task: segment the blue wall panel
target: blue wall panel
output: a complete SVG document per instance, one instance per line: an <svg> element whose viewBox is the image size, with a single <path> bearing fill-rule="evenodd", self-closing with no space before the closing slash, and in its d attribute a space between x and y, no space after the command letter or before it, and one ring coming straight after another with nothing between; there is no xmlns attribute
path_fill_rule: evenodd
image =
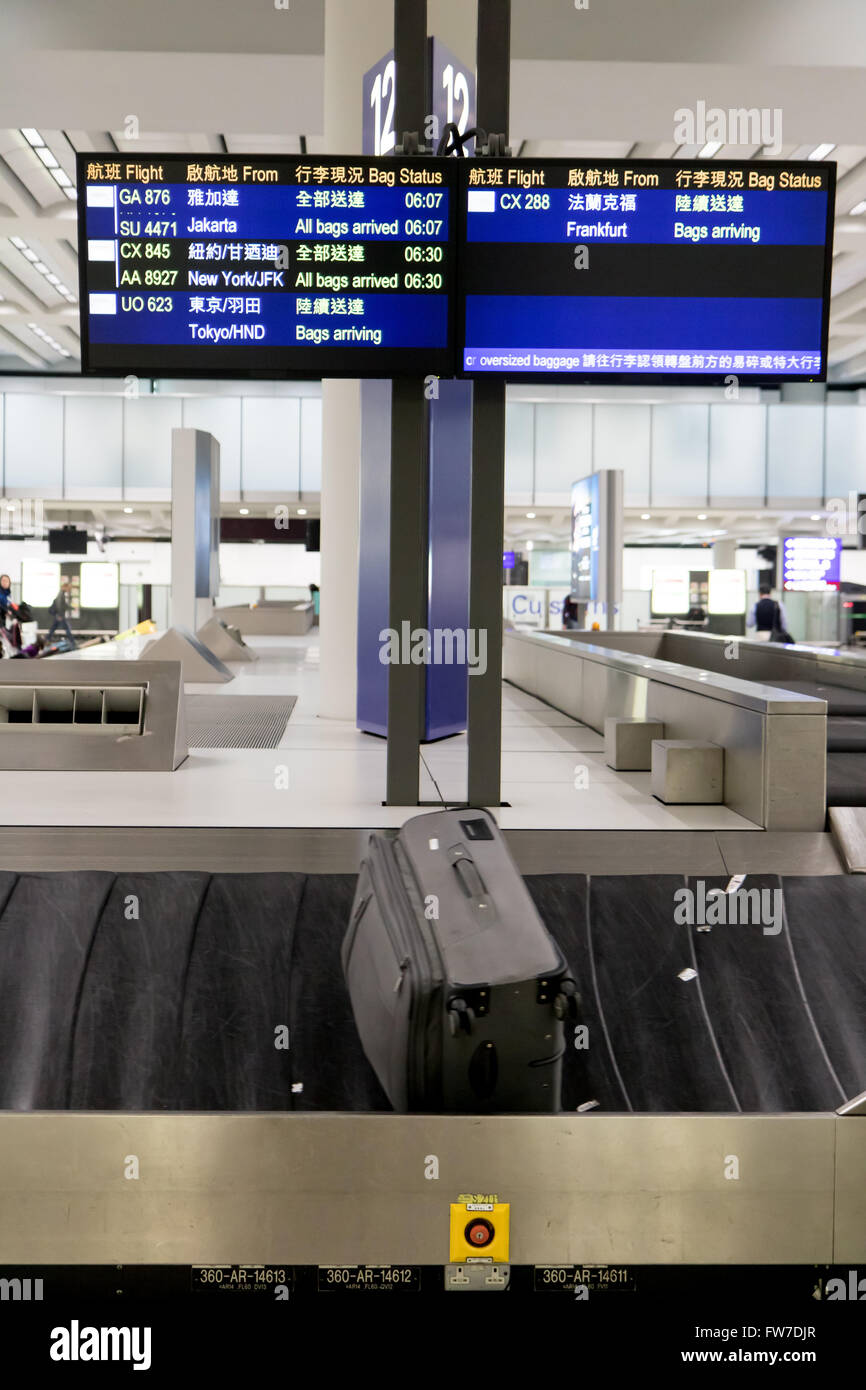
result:
<svg viewBox="0 0 866 1390"><path fill-rule="evenodd" d="M389 626L389 541L390 519L391 380L366 380L361 382L361 430L359 576L357 662L357 724L360 730L385 736L387 732L387 703L388 667L379 661L380 631Z"/></svg>
<svg viewBox="0 0 866 1390"><path fill-rule="evenodd" d="M357 725L362 731L387 735L388 666L379 661L381 631L389 627L389 574L391 382L387 381L361 382L361 437ZM432 632L461 630L465 638L468 624L470 467L471 451L471 382L439 381L439 398L430 402L430 470L427 628ZM424 740L431 740L457 733L467 728L467 665L430 664L426 671ZM445 642L444 651L452 650L450 642Z"/></svg>
<svg viewBox="0 0 866 1390"><path fill-rule="evenodd" d="M469 382L439 381L439 399L431 402L430 457L428 628L432 631L460 630L467 635L469 611L470 486L472 419L472 386ZM427 667L425 738L434 740L466 729L468 672L465 664L457 665L444 664Z"/></svg>

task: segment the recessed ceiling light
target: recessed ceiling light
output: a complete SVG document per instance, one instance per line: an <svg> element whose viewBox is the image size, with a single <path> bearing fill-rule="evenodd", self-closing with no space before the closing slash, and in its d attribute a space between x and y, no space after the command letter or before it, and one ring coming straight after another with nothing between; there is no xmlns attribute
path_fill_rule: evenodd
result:
<svg viewBox="0 0 866 1390"><path fill-rule="evenodd" d="M72 181L67 173L58 166L51 171L56 182L63 188L68 188L72 186Z"/></svg>
<svg viewBox="0 0 866 1390"><path fill-rule="evenodd" d="M133 514L133 508L128 506L124 506L122 510L126 514Z"/></svg>
<svg viewBox="0 0 866 1390"><path fill-rule="evenodd" d="M22 249L22 253L29 261L34 262L39 260L38 254L34 252L31 248L27 247Z"/></svg>
<svg viewBox="0 0 866 1390"><path fill-rule="evenodd" d="M21 133L31 146L36 147L44 145L44 142L39 131L34 128L22 128Z"/></svg>
<svg viewBox="0 0 866 1390"><path fill-rule="evenodd" d="M244 516L249 515L249 508L241 507L239 510L240 515Z"/></svg>
<svg viewBox="0 0 866 1390"><path fill-rule="evenodd" d="M69 188L65 188L64 191L67 197L71 200L77 200L77 190L73 187Z"/></svg>
<svg viewBox="0 0 866 1390"><path fill-rule="evenodd" d="M534 548L534 543L530 540L525 543L525 549L528 551L532 551Z"/></svg>
<svg viewBox="0 0 866 1390"><path fill-rule="evenodd" d="M297 510L297 516L307 516L307 509L300 507Z"/></svg>
<svg viewBox="0 0 866 1390"><path fill-rule="evenodd" d="M537 513L530 511L525 514L527 519L535 519Z"/></svg>
<svg viewBox="0 0 866 1390"><path fill-rule="evenodd" d="M651 519L651 514L647 513L642 514L640 519L644 521Z"/></svg>
<svg viewBox="0 0 866 1390"><path fill-rule="evenodd" d="M699 514L698 513L697 518L699 521L703 521L707 520L707 514Z"/></svg>
<svg viewBox="0 0 866 1390"><path fill-rule="evenodd" d="M812 514L810 519L814 522L821 520L821 514Z"/></svg>
<svg viewBox="0 0 866 1390"><path fill-rule="evenodd" d="M26 247L26 243L20 236L12 236L10 239L13 245L22 250Z"/></svg>
<svg viewBox="0 0 866 1390"><path fill-rule="evenodd" d="M41 261L38 260L33 263L35 269L44 275L48 275L50 273L47 266Z"/></svg>
<svg viewBox="0 0 866 1390"><path fill-rule="evenodd" d="M15 511L15 503L7 503L6 506L7 511Z"/></svg>
<svg viewBox="0 0 866 1390"><path fill-rule="evenodd" d="M698 153L698 158L709 158L715 155L722 147L722 141L708 141Z"/></svg>
<svg viewBox="0 0 866 1390"><path fill-rule="evenodd" d="M816 160L824 160L836 147L834 143L822 143L817 146L807 157L809 161Z"/></svg>
<svg viewBox="0 0 866 1390"><path fill-rule="evenodd" d="M45 166L50 169L58 167L58 162L55 156L48 147L43 145L36 148L36 153Z"/></svg>
<svg viewBox="0 0 866 1390"><path fill-rule="evenodd" d="M849 214L853 216L860 215L866 212L866 199L864 199L851 208Z"/></svg>
<svg viewBox="0 0 866 1390"><path fill-rule="evenodd" d="M59 287L60 283L59 277L53 273L49 273L46 277L49 283L55 286Z"/></svg>

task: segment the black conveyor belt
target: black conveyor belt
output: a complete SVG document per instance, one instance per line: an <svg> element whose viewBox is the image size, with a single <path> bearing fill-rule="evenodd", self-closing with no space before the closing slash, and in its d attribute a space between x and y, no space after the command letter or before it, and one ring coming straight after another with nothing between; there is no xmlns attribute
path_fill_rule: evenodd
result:
<svg viewBox="0 0 866 1390"><path fill-rule="evenodd" d="M360 1048L338 958L356 880L349 875L64 872L0 876L0 1109L388 1110L389 1106ZM587 1052L567 1051L562 1108L570 1110L593 1099L605 1111L827 1111L866 1087L866 877L825 876L815 879L748 876L744 888L784 889L784 923L778 935L765 935L760 925L718 925L706 934L674 921L674 891L692 881L671 877L530 876L526 883L579 982L591 1044ZM690 981L677 978L689 966L699 973ZM275 1046L287 1027L289 1048Z"/></svg>

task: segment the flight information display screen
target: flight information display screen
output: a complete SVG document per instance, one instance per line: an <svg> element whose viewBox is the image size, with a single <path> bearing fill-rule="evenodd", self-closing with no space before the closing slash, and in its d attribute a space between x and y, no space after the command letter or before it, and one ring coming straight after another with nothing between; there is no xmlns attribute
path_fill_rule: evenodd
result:
<svg viewBox="0 0 866 1390"><path fill-rule="evenodd" d="M461 371L469 377L491 372L511 379L547 379L558 374L586 382L700 382L718 384L733 376L753 382L825 380L836 165L826 163L527 159L461 161L459 334L463 337Z"/></svg>
<svg viewBox="0 0 866 1390"><path fill-rule="evenodd" d="M434 158L169 156L79 155L78 168L83 371L102 374L324 376L452 375L454 367L453 316L455 161Z"/></svg>

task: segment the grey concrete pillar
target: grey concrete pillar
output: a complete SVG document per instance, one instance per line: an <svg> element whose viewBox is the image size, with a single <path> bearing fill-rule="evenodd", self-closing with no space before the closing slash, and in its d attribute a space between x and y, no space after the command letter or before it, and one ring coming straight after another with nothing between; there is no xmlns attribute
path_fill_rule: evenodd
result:
<svg viewBox="0 0 866 1390"><path fill-rule="evenodd" d="M172 430L172 539L170 621L173 627L184 627L194 632L209 618L219 587L220 449L218 441L208 432L188 428Z"/></svg>

